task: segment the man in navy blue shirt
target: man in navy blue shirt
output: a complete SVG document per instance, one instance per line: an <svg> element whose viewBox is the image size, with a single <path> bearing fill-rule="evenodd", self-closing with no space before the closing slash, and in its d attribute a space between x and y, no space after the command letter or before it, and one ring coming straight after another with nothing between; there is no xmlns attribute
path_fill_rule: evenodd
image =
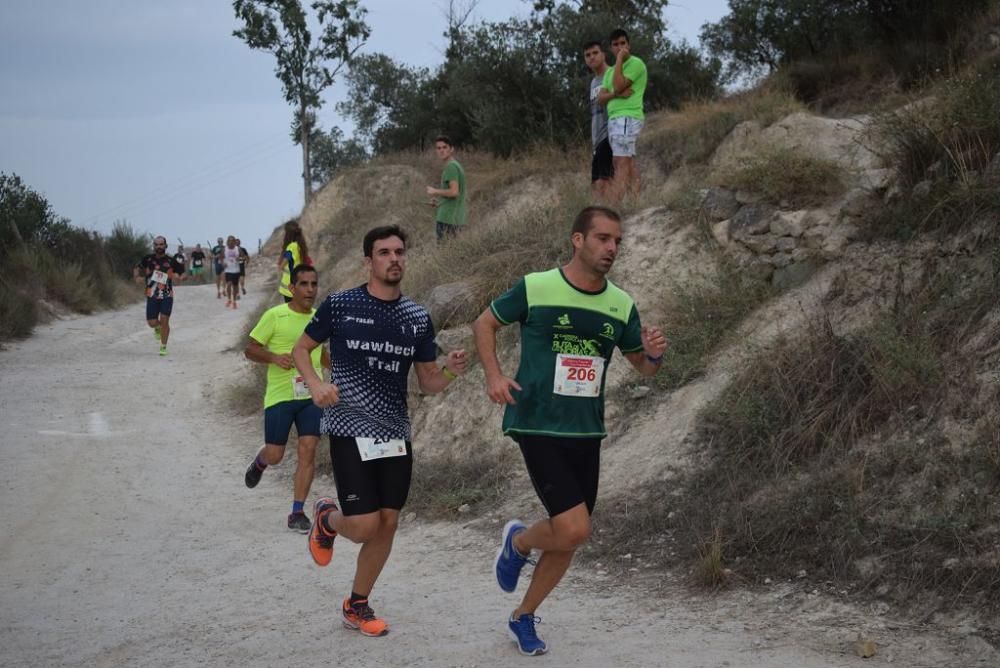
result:
<svg viewBox="0 0 1000 668"><path fill-rule="evenodd" d="M343 624L368 636L383 636L390 630L385 620L376 616L367 599L388 558L401 511L408 495L412 470L410 422L407 406L407 378L411 364L415 369L422 393L439 393L467 369L465 350L450 351L442 368L436 362L437 349L432 321L426 309L402 295L400 287L406 263L406 233L396 225L371 229L364 238L363 247L369 279L364 285L325 297L291 354L315 404L325 409L320 430L328 435L339 505L331 497L318 498L314 505L314 521L309 536L309 551L317 565L326 566L332 559L334 537L340 535L361 545L351 595L343 603ZM325 382L314 371L309 354L325 340L330 340L331 382Z"/></svg>

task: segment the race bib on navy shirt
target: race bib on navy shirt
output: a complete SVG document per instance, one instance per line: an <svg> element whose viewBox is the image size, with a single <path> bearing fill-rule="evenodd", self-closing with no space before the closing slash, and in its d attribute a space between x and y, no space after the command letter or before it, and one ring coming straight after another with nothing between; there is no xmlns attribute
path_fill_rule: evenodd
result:
<svg viewBox="0 0 1000 668"><path fill-rule="evenodd" d="M305 333L315 341L329 340L332 366L331 381L339 388L340 402L325 409L321 427L323 433L336 436L384 439L410 439L410 423L407 405L407 378L412 362L434 362L437 354L433 325L426 309L404 296L389 302L372 297L363 286L328 295L319 306Z"/></svg>

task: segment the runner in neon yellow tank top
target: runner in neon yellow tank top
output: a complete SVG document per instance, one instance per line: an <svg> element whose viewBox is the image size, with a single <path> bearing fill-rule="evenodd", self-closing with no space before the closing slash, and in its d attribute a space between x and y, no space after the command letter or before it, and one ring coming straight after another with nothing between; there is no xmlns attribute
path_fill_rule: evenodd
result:
<svg viewBox="0 0 1000 668"><path fill-rule="evenodd" d="M303 533L309 532L311 524L303 509L313 478L316 446L319 442L321 411L314 403L291 358L291 351L315 313L313 306L318 288L317 272L311 266L299 264L292 272L292 301L272 308L265 312L250 334L250 340L245 350L246 358L267 365L267 386L264 399L264 445L245 471L245 486L252 488L258 484L266 468L282 460L292 424L296 426L298 444L292 510L287 520L288 528ZM310 355L313 368L321 374L321 367L330 367L330 358L325 348L317 347Z"/></svg>
<svg viewBox="0 0 1000 668"><path fill-rule="evenodd" d="M292 296L290 281L292 270L301 263L312 264L309 259L308 248L301 228L296 221L291 220L285 223L282 245L282 253L278 261L278 268L280 273L279 282L279 292L286 303L291 302Z"/></svg>
<svg viewBox="0 0 1000 668"><path fill-rule="evenodd" d="M517 519L506 523L495 565L497 582L504 591L514 592L521 569L534 549L542 551L526 594L507 622L509 631L523 654L543 654L548 648L535 632L535 611L564 576L576 550L589 536L598 483L601 439L607 434L604 425L604 390L607 368L616 347L641 374L651 376L658 371L667 342L660 328L642 326L634 303L630 296L606 279L618 252L622 234L619 214L603 207L587 207L578 215L570 235L575 254L567 266L526 276L485 310L472 327L486 378L487 394L493 402L506 404L502 431L518 442L532 482L550 518L526 526ZM503 374L496 353L496 335L503 325L520 322L521 358L515 380Z"/></svg>

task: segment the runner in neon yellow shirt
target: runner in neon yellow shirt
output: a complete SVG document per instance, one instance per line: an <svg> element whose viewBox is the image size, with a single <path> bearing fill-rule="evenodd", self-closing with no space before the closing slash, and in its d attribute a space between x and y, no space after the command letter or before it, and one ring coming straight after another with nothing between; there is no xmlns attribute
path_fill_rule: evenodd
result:
<svg viewBox="0 0 1000 668"><path fill-rule="evenodd" d="M292 300L291 281L291 272L297 266L303 263L310 264L307 244L300 226L296 221L292 220L285 223L284 230L284 236L282 244L282 254L278 261L278 268L280 273L279 292L287 303Z"/></svg>
<svg viewBox="0 0 1000 668"><path fill-rule="evenodd" d="M251 333L244 355L252 361L267 364L267 387L264 398L265 418L265 443L245 472L245 484L252 489L258 484L266 467L282 460L292 424L296 426L298 445L292 509L287 522L288 528L306 534L312 526L303 509L314 474L315 452L319 439L322 410L314 404L308 389L294 366L290 352L315 313L313 306L318 288L317 272L311 266L300 264L291 273L292 298L290 302L272 308L265 312ZM330 358L325 348L319 347L311 351L311 361L318 374L322 375L321 367L330 367Z"/></svg>

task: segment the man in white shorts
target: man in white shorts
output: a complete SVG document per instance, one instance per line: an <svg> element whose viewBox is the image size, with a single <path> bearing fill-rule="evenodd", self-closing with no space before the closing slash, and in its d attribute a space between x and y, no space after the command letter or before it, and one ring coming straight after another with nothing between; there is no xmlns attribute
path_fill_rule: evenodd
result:
<svg viewBox="0 0 1000 668"><path fill-rule="evenodd" d="M643 98L647 83L647 70L643 61L631 54L628 36L624 30L616 29L610 35L611 50L616 59L615 66L605 71L603 86L607 93L600 98L607 100L608 126L609 140L613 156L614 173L611 189L611 200L621 202L626 192L636 195L640 188L640 179L635 159L636 141L642 129L644 120Z"/></svg>

